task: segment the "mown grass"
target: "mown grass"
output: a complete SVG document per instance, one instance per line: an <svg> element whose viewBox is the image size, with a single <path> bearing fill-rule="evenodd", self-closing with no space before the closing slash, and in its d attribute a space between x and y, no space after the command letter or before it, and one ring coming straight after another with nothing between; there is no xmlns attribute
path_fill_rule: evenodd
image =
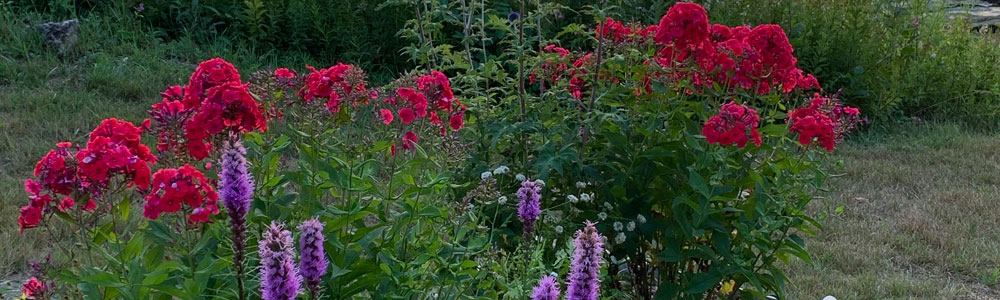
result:
<svg viewBox="0 0 1000 300"><path fill-rule="evenodd" d="M819 299L828 294L842 299L1000 299L996 275L1000 266L1000 210L996 202L1000 195L1000 135L974 132L946 124L910 124L891 134L880 133L863 135L837 150L837 157L843 160L842 176L831 181L829 196L813 202L814 211L827 216L822 221L825 227L819 235L806 241L815 263L794 262L786 269L794 284L790 287L790 299Z"/></svg>

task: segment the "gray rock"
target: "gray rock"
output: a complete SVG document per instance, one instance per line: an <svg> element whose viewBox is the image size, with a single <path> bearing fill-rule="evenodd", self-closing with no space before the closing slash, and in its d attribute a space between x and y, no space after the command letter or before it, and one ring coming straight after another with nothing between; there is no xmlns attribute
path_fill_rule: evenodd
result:
<svg viewBox="0 0 1000 300"><path fill-rule="evenodd" d="M996 27L997 24L1000 24L1000 0L948 0L943 3L944 8L950 17L954 18L957 17L967 18L970 23L976 28L985 27Z"/></svg>
<svg viewBox="0 0 1000 300"><path fill-rule="evenodd" d="M57 52L61 55L69 51L75 44L78 38L79 22L77 19L64 20L66 21L44 23L35 25L35 26L45 41L47 45L57 50Z"/></svg>

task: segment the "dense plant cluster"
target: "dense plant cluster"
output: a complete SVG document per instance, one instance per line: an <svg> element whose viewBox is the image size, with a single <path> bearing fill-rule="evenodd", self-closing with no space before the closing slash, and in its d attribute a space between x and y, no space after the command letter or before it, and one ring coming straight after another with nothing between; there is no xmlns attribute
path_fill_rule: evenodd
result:
<svg viewBox="0 0 1000 300"><path fill-rule="evenodd" d="M677 3L656 24L626 23L608 18L586 33L596 50L572 49L538 36L536 53L524 39L525 23L555 5L493 21L511 48L509 64L475 56L467 43L464 54L446 59L432 50L423 57L452 64L414 71L384 85L372 85L361 68L344 62L325 68L259 70L246 77L220 57L200 63L185 86L168 86L140 126L113 118L102 121L82 147L65 141L44 156L24 186L30 203L20 209L21 230L42 226L52 235L64 234L75 242L57 252L56 269L24 284L23 297L41 299L59 295L92 299L300 299L426 299L653 299L756 298L783 293L786 279L775 264L791 256L810 259L799 234L812 233L819 224L803 211L827 176L820 159L861 121L859 109L839 104L838 95L824 95L815 77L800 70L785 32L779 25L729 26L709 23L706 10L697 4ZM156 141L156 155L141 142L144 135ZM130 216L132 206L142 206L142 218ZM514 65L516 72L494 70Z"/></svg>

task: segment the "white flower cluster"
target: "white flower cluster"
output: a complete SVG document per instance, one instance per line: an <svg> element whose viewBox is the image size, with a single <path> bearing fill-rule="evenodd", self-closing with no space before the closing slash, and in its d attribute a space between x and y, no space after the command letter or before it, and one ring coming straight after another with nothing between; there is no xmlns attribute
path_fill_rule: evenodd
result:
<svg viewBox="0 0 1000 300"><path fill-rule="evenodd" d="M502 165L498 167L493 171L493 175L500 175L509 172L509 168L507 166L503 165Z"/></svg>

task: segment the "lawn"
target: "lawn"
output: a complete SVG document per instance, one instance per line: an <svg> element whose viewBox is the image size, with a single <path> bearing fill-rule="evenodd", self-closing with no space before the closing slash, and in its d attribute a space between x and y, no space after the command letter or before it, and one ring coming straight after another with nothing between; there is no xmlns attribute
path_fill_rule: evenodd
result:
<svg viewBox="0 0 1000 300"><path fill-rule="evenodd" d="M831 181L829 197L813 202L816 212L829 212L823 222L825 229L806 243L814 258L814 264L796 261L788 269L794 285L790 288L791 299L817 299L831 294L840 299L997 299L1000 295L997 289L997 273L1000 266L1000 209L996 204L1000 190L1000 137L993 134L973 133L952 125L916 124L891 135L873 134L858 137L836 151L844 165L841 177Z"/></svg>

